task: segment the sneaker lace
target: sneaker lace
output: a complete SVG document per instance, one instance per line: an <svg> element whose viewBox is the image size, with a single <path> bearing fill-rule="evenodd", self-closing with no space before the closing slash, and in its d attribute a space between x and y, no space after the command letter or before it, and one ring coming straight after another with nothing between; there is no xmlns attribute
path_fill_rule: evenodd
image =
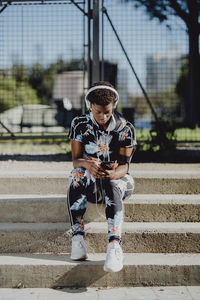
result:
<svg viewBox="0 0 200 300"><path fill-rule="evenodd" d="M83 242L79 237L75 237L74 241L75 241L77 246L84 247Z"/></svg>
<svg viewBox="0 0 200 300"><path fill-rule="evenodd" d="M79 244L81 248L84 248L84 246L81 240L79 243Z"/></svg>
<svg viewBox="0 0 200 300"><path fill-rule="evenodd" d="M114 247L110 248L109 253L109 257L111 257L115 256L117 259L118 260L122 259L121 258L121 249L113 245L113 246Z"/></svg>
<svg viewBox="0 0 200 300"><path fill-rule="evenodd" d="M120 260L122 256L121 249L120 250L119 248L115 250L115 252L117 260Z"/></svg>

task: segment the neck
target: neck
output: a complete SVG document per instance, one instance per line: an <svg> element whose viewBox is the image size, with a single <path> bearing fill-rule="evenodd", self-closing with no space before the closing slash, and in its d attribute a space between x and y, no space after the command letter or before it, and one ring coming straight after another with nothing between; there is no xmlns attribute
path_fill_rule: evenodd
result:
<svg viewBox="0 0 200 300"><path fill-rule="evenodd" d="M103 129L106 130L108 128L108 124L104 124L106 125L103 125Z"/></svg>
<svg viewBox="0 0 200 300"><path fill-rule="evenodd" d="M106 124L102 125L97 122L92 113L91 111L90 113L91 119L93 123L97 125L99 128L103 128L103 130L105 130L109 129L109 131L114 129L115 128L110 128L109 127L111 126L108 126L112 124L111 123L113 124L111 127L113 127L115 126L115 121L113 121L113 116L111 116L109 120L108 120Z"/></svg>

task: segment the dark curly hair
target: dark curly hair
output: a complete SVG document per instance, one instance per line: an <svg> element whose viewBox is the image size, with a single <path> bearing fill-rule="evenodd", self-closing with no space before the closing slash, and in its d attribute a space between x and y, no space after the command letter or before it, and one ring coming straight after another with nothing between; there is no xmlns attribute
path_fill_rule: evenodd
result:
<svg viewBox="0 0 200 300"><path fill-rule="evenodd" d="M88 94L90 95L88 95L87 99L92 103L94 103L98 105L105 106L113 102L113 104L116 97L115 93L109 90L105 89L97 89ZM99 85L103 85L108 86L114 88L113 85L108 82L102 81L97 82L93 83L91 87L97 86Z"/></svg>

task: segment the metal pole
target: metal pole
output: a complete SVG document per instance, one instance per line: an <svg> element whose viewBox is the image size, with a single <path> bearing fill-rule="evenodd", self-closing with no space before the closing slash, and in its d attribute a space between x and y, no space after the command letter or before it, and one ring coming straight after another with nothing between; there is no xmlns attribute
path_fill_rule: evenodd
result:
<svg viewBox="0 0 200 300"><path fill-rule="evenodd" d="M81 99L81 108L82 114L85 114L85 105L84 96L86 88L86 68L85 64L86 60L86 54L85 47L87 46L86 43L86 34L85 17L86 15L84 12L83 16L83 93ZM84 2L84 11L85 13L85 0Z"/></svg>
<svg viewBox="0 0 200 300"><path fill-rule="evenodd" d="M5 10L8 5L8 3L4 5L3 8L0 9L0 13L1 13Z"/></svg>
<svg viewBox="0 0 200 300"><path fill-rule="evenodd" d="M133 73L134 74L139 85L148 104L155 119L157 122L158 118L156 112L153 107L151 102L137 74L134 68L126 51L123 45L115 28L111 20L105 7L104 6L103 10L113 30L120 45L130 66Z"/></svg>
<svg viewBox="0 0 200 300"><path fill-rule="evenodd" d="M0 120L0 124L9 134L10 132L11 137L13 138L15 135L3 124Z"/></svg>
<svg viewBox="0 0 200 300"><path fill-rule="evenodd" d="M101 81L104 81L104 15L103 10L104 4L104 0L102 0L102 38L101 36L102 40L101 42L102 44L102 49L101 64Z"/></svg>
<svg viewBox="0 0 200 300"><path fill-rule="evenodd" d="M92 80L93 82L98 81L100 80L100 76L99 57L99 0L93 0L93 54L92 73Z"/></svg>
<svg viewBox="0 0 200 300"><path fill-rule="evenodd" d="M92 82L92 76L91 59L91 33L90 35L91 31L91 2L92 1L88 0L88 60L87 64L88 80L88 87L90 87Z"/></svg>

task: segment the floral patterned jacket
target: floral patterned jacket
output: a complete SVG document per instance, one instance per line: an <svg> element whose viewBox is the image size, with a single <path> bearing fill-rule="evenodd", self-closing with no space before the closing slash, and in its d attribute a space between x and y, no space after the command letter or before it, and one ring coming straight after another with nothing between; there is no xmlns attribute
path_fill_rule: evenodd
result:
<svg viewBox="0 0 200 300"><path fill-rule="evenodd" d="M91 112L88 114L84 115L74 118L71 125L71 129L69 135L70 138L82 143L84 151L83 157L92 157L97 158L101 161L120 161L119 149L122 147L125 148L132 147L136 145L136 138L134 126L129 122L124 119L121 115L116 112L114 112L111 118L108 128L104 131L103 127L96 122Z"/></svg>

